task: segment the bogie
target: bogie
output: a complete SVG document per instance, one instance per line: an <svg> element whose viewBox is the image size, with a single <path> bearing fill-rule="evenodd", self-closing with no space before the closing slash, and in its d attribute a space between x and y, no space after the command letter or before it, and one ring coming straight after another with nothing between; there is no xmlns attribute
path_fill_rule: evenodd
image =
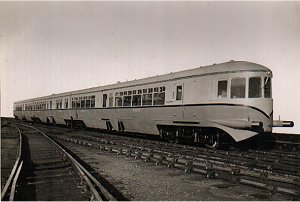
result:
<svg viewBox="0 0 300 202"><path fill-rule="evenodd" d="M234 143L234 140L227 134L223 131L219 129L215 128L206 128L196 127L178 126L158 125L157 127L160 133L160 137L165 140L175 141L179 141L182 140L192 142L199 145L204 145L207 147L215 149L221 146L229 145Z"/></svg>

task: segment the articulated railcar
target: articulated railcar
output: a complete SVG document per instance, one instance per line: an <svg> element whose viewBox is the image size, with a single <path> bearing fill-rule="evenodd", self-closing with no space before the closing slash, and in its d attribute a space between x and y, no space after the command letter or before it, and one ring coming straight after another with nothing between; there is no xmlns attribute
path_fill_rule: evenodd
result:
<svg viewBox="0 0 300 202"><path fill-rule="evenodd" d="M158 135L167 139L189 138L196 142L201 142L210 147L214 148L223 143L230 141L240 142L261 133L271 132L273 125L273 105L271 85L272 73L270 69L258 64L242 61L231 61L225 63L217 64L148 78L102 86L76 91L69 92L20 101L14 103L14 116L19 119L43 122L53 124L65 124L70 127L83 126L107 130ZM278 126L292 126L293 122L276 122Z"/></svg>

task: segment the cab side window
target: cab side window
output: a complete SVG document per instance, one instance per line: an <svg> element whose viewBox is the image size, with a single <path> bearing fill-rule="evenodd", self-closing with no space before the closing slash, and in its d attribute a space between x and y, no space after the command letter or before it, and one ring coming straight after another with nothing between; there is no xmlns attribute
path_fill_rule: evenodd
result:
<svg viewBox="0 0 300 202"><path fill-rule="evenodd" d="M258 98L262 96L261 79L260 77L251 77L253 78L249 78L249 88L248 97L251 98Z"/></svg>
<svg viewBox="0 0 300 202"><path fill-rule="evenodd" d="M218 81L218 92L217 97L220 98L226 98L227 96L227 87L228 83L227 80L220 80L222 81Z"/></svg>
<svg viewBox="0 0 300 202"><path fill-rule="evenodd" d="M271 79L270 77L266 77L265 79L264 77L264 97L267 98L271 98Z"/></svg>
<svg viewBox="0 0 300 202"><path fill-rule="evenodd" d="M231 81L231 93L230 97L233 98L245 98L245 85L246 81L245 78L233 78Z"/></svg>

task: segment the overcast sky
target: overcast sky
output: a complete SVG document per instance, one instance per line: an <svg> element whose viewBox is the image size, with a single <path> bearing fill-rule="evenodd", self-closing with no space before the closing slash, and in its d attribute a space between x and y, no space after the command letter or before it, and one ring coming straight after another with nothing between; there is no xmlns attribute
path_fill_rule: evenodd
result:
<svg viewBox="0 0 300 202"><path fill-rule="evenodd" d="M13 101L15 101L74 90L163 74L231 60L243 60L258 63L269 67L273 72L274 120L280 115L282 119L295 121L295 127L278 129L277 132L300 133L300 2L119 2L0 2L0 54L1 76L1 116L13 116Z"/></svg>

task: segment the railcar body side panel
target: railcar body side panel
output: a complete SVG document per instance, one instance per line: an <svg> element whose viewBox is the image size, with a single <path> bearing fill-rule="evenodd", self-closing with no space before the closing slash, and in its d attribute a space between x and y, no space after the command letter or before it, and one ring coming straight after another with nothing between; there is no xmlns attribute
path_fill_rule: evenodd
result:
<svg viewBox="0 0 300 202"><path fill-rule="evenodd" d="M229 133L235 141L240 141L251 137L257 134L255 131L249 132L249 128L240 129L244 126L233 125L236 122L242 121L247 122L251 122L251 120L259 120L265 123L271 123L268 115L255 108L244 105L209 103L205 104L198 104L179 106L144 107L138 108L131 108L133 107L123 108L95 109L73 110L62 110L40 111L35 113L24 111L23 113L29 121L34 114L44 122L46 122L47 117L54 117L57 124L65 124L65 119L70 119L71 115L74 119L84 121L86 126L94 128L107 129L106 121L110 121L114 130L118 130L118 122L123 122L126 131L159 135L157 125L183 126L196 127L217 127ZM267 131L271 130L266 126L264 126L264 130ZM239 130L233 133L233 129L231 128L237 129ZM22 114L17 113L14 115L19 116ZM225 119L228 122L224 122Z"/></svg>

